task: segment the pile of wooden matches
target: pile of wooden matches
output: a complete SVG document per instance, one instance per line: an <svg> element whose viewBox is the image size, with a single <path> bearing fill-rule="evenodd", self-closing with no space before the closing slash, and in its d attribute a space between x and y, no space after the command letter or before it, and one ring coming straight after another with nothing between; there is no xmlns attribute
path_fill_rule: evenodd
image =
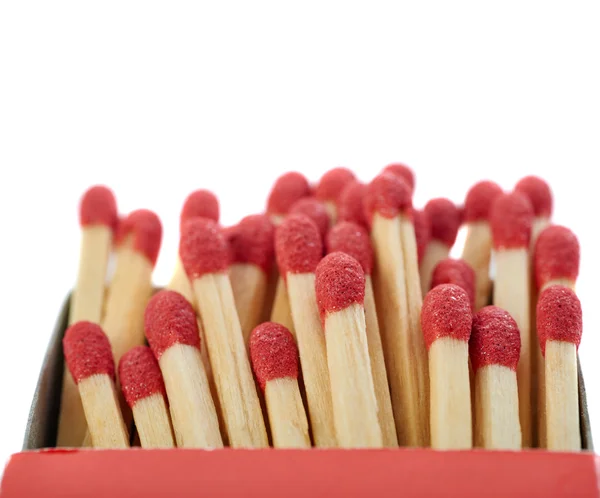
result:
<svg viewBox="0 0 600 498"><path fill-rule="evenodd" d="M338 167L326 173L314 188L301 173L286 173L274 183L264 214L250 215L231 228L219 226L219 201L210 191L196 190L186 199L181 213L179 257L168 289L154 292L151 277L163 235L159 218L149 210L138 210L119 220L115 199L108 188L95 185L84 194L80 208L82 245L78 279L70 303L70 324L63 341L65 361L57 446L106 448L145 447L323 448L432 447L438 449L517 449L531 447L573 451L581 449L578 395L577 352L582 330L581 306L574 292L579 263L579 243L569 228L551 225L552 195L547 183L536 177L524 177L509 194L489 180L472 186L461 208L444 198L430 200L423 210L412 209L414 175L404 164L391 164L368 184L361 184L350 170ZM462 224L468 231L461 259L448 258ZM112 257L115 265L106 291L107 270Z"/></svg>

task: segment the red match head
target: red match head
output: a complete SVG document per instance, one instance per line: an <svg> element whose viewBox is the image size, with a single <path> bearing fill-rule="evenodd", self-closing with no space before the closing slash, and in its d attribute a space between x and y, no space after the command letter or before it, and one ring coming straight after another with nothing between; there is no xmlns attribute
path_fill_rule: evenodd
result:
<svg viewBox="0 0 600 498"><path fill-rule="evenodd" d="M432 275L431 289L442 284L454 284L459 286L466 292L469 297L472 310L475 305L475 273L472 267L465 261L461 259L456 259L448 258L439 262L436 266Z"/></svg>
<svg viewBox="0 0 600 498"><path fill-rule="evenodd" d="M365 212L363 208L363 200L367 190L367 186L357 181L347 184L338 200L338 219L341 221L347 221L359 224L359 225L368 226L367 220L365 217Z"/></svg>
<svg viewBox="0 0 600 498"><path fill-rule="evenodd" d="M569 342L575 344L577 348L580 343L582 332L582 311L580 301L574 292L570 289L561 285L552 285L547 288L540 294L537 305L537 332L542 352L545 356L546 342L549 340L554 341Z"/></svg>
<svg viewBox="0 0 600 498"><path fill-rule="evenodd" d="M579 272L580 248L578 240L574 233L566 227L555 225L546 228L541 232L535 244L534 257L534 266L536 281L538 289L541 289L544 285L553 280L560 279L569 280L574 282L577 278Z"/></svg>
<svg viewBox="0 0 600 498"><path fill-rule="evenodd" d="M363 269L358 261L345 253L333 252L322 259L315 272L315 288L318 307L323 323L328 315L342 310L356 303L362 305L364 301L365 291L365 277Z"/></svg>
<svg viewBox="0 0 600 498"><path fill-rule="evenodd" d="M161 221L155 213L146 209L141 209L132 212L119 222L119 232L117 238L120 244L124 243L130 238L133 250L145 256L154 267L160 250L162 238L162 228Z"/></svg>
<svg viewBox="0 0 600 498"><path fill-rule="evenodd" d="M437 198L429 201L425 206L424 211L428 217L430 222L431 239L436 240L449 247L453 246L457 236L461 223L461 213L457 206L449 200L445 198Z"/></svg>
<svg viewBox="0 0 600 498"><path fill-rule="evenodd" d="M553 199L551 190L548 184L540 178L535 176L527 176L520 180L515 187L515 191L519 192L528 197L531 202L536 217L550 218L553 207Z"/></svg>
<svg viewBox="0 0 600 498"><path fill-rule="evenodd" d="M191 305L183 296L176 292L167 290L162 290L154 295L147 304L144 316L144 324L146 337L155 356L159 360L164 352L176 343L200 348L199 332L196 315Z"/></svg>
<svg viewBox="0 0 600 498"><path fill-rule="evenodd" d="M200 189L189 194L184 203L180 216L180 228L187 221L192 218L199 217L211 219L218 223L220 214L218 198L210 190Z"/></svg>
<svg viewBox="0 0 600 498"><path fill-rule="evenodd" d="M491 207L493 201L498 195L502 194L502 188L494 182L485 180L477 183L468 191L465 201L464 210L464 222L488 221Z"/></svg>
<svg viewBox="0 0 600 498"><path fill-rule="evenodd" d="M533 217L533 209L529 200L527 197L517 192L498 195L492 205L490 213L490 223L492 232L494 249L509 249L524 248L528 247L530 240Z"/></svg>
<svg viewBox="0 0 600 498"><path fill-rule="evenodd" d="M431 238L431 227L428 215L423 210L415 210L413 213L413 219L418 255L418 262L421 263L425 253L428 244Z"/></svg>
<svg viewBox="0 0 600 498"><path fill-rule="evenodd" d="M259 267L266 273L270 271L274 256L274 237L275 229L271 221L267 215L260 214L248 216L242 219L238 225L229 229L226 236L231 252L231 262L236 263L246 263L253 264Z"/></svg>
<svg viewBox="0 0 600 498"><path fill-rule="evenodd" d="M229 266L230 250L228 244L218 224L212 220L204 218L193 218L182 225L179 254L185 270L190 279L198 278L206 274L211 274L225 272Z"/></svg>
<svg viewBox="0 0 600 498"><path fill-rule="evenodd" d="M411 168L406 165L402 163L392 163L385 167L383 170L384 173L390 173L398 176L402 178L408 185L412 191L414 191L415 185L415 177L414 173Z"/></svg>
<svg viewBox="0 0 600 498"><path fill-rule="evenodd" d="M301 174L297 172L288 172L278 178L272 188L267 201L267 213L270 215L283 215L287 214L291 206L298 200L311 194L311 189L308 180Z"/></svg>
<svg viewBox="0 0 600 498"><path fill-rule="evenodd" d="M63 339L63 348L65 360L73 379L77 383L91 376L105 374L114 379L115 375L115 369L111 346L108 338L99 325L85 321L80 321L70 326L67 330Z"/></svg>
<svg viewBox="0 0 600 498"><path fill-rule="evenodd" d="M442 284L430 290L426 295L424 299L421 314L421 324L426 346L428 350L436 340L447 337L468 342L471 330L472 315L470 301L466 292L457 285L449 284Z"/></svg>
<svg viewBox="0 0 600 498"><path fill-rule="evenodd" d="M290 377L297 379L298 375L298 350L292 334L286 327L276 323L267 322L259 325L253 330L250 336L249 345L250 354L253 370L262 390L264 390L268 381L276 379Z"/></svg>
<svg viewBox="0 0 600 498"><path fill-rule="evenodd" d="M133 407L138 400L143 399L155 394L161 394L166 400L166 393L163 378L157 361L150 348L143 346L137 346L128 351L120 360L118 369L121 388L126 401L130 407Z"/></svg>
<svg viewBox="0 0 600 498"><path fill-rule="evenodd" d="M501 365L516 371L520 356L521 343L519 330L516 322L508 312L496 306L486 306L477 312L473 317L471 336L469 343L470 358L474 371L489 365Z"/></svg>
<svg viewBox="0 0 600 498"><path fill-rule="evenodd" d="M323 253L323 245L321 235L317 226L311 219L304 215L289 215L276 230L275 240L276 256L280 272L285 277L285 273L313 273L322 257Z"/></svg>
<svg viewBox="0 0 600 498"><path fill-rule="evenodd" d="M311 219L317 226L322 237L324 238L329 228L330 220L329 216L324 204L315 198L311 197L305 197L295 202L293 206L289 209L289 214L297 214L304 215Z"/></svg>
<svg viewBox="0 0 600 498"><path fill-rule="evenodd" d="M321 178L316 188L315 193L316 198L323 201L331 201L337 204L337 202L345 186L351 182L356 180L354 173L347 168L341 167L337 167L326 172Z"/></svg>
<svg viewBox="0 0 600 498"><path fill-rule="evenodd" d="M387 218L393 218L401 214L409 214L412 210L412 192L409 186L401 177L388 173L382 173L374 178L368 186L363 202L366 218L371 221L375 213Z"/></svg>
<svg viewBox="0 0 600 498"><path fill-rule="evenodd" d="M349 255L356 259L361 265L365 274L371 275L373 266L373 252L370 237L367 231L363 226L349 222L340 222L329 230L326 239L326 249L328 253L337 252L341 252Z"/></svg>
<svg viewBox="0 0 600 498"><path fill-rule="evenodd" d="M113 192L107 187L98 185L92 187L85 192L80 201L79 218L81 227L93 225L105 225L115 232L118 222L118 216L116 202Z"/></svg>

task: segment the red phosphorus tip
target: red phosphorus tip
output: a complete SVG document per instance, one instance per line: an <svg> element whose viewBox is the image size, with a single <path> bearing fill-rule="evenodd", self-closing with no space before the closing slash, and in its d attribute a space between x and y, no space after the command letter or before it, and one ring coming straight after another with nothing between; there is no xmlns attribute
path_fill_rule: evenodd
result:
<svg viewBox="0 0 600 498"><path fill-rule="evenodd" d="M231 255L228 243L218 224L212 220L204 218L194 218L184 223L182 227L179 250L179 254L185 270L190 279L198 278L206 274L225 272L228 267Z"/></svg>
<svg viewBox="0 0 600 498"><path fill-rule="evenodd" d="M289 215L276 230L275 237L275 245L277 262L280 272L285 278L285 274L289 272L294 273L313 273L322 257L323 253L323 246L322 239L317 226L311 219L304 215Z"/></svg>
<svg viewBox="0 0 600 498"><path fill-rule="evenodd" d="M270 321L259 325L253 330L250 336L249 345L250 354L253 370L262 390L264 390L268 381L276 379L291 377L297 380L298 374L298 350L293 337L289 330L282 325Z"/></svg>
<svg viewBox="0 0 600 498"><path fill-rule="evenodd" d="M461 259L456 259L448 258L439 262L433 271L432 278L431 289L442 284L455 284L462 288L467 293L473 310L475 304L475 273L472 267L465 261Z"/></svg>
<svg viewBox="0 0 600 498"><path fill-rule="evenodd" d="M413 221L414 225L418 256L418 262L420 263L424 256L428 244L431 238L431 227L428 215L423 210L413 210Z"/></svg>
<svg viewBox="0 0 600 498"><path fill-rule="evenodd" d="M228 241L231 253L231 263L253 264L259 267L266 273L270 271L274 256L274 237L275 229L273 224L267 215L260 214L248 216L242 219L238 225L224 230L225 237Z"/></svg>
<svg viewBox="0 0 600 498"><path fill-rule="evenodd" d="M470 358L474 371L489 365L501 365L516 371L520 356L521 343L519 330L516 322L508 312L496 306L486 306L478 311L473 317L471 333L469 344Z"/></svg>
<svg viewBox="0 0 600 498"><path fill-rule="evenodd" d="M491 207L493 201L498 195L502 194L502 190L500 186L493 182L488 180L476 183L468 192L466 196L464 208L464 222L488 221Z"/></svg>
<svg viewBox="0 0 600 498"><path fill-rule="evenodd" d="M341 221L347 221L359 224L364 226L368 226L367 220L365 216L365 212L363 208L363 200L367 190L367 186L364 184L356 181L348 184L344 189L338 200L338 219Z"/></svg>
<svg viewBox="0 0 600 498"><path fill-rule="evenodd" d="M326 172L321 178L315 190L315 197L323 201L332 201L337 203L344 188L347 184L356 180L356 178L353 172L347 168L341 167L337 167Z"/></svg>
<svg viewBox="0 0 600 498"><path fill-rule="evenodd" d="M116 202L113 192L107 187L98 185L92 187L85 192L80 201L79 218L81 226L100 225L104 225L115 231L118 224L118 216Z"/></svg>
<svg viewBox="0 0 600 498"><path fill-rule="evenodd" d="M143 346L137 346L128 351L120 360L118 370L121 389L128 404L132 408L138 400L143 399L155 394L159 394L166 398L165 388L163 378L157 361L150 348Z"/></svg>
<svg viewBox="0 0 600 498"><path fill-rule="evenodd" d="M471 307L467 293L459 286L452 284L442 284L430 290L426 295L424 299L421 314L421 324L427 350L438 339L448 337L467 342L470 338L472 317Z"/></svg>
<svg viewBox="0 0 600 498"><path fill-rule="evenodd" d="M123 243L131 236L132 246L133 250L142 254L150 261L154 267L160 250L162 238L162 227L161 222L157 215L152 211L145 209L141 209L132 212L119 222L119 230L118 237L119 243Z"/></svg>
<svg viewBox="0 0 600 498"><path fill-rule="evenodd" d="M515 191L522 193L528 197L532 204L535 216L538 217L548 218L551 216L553 208L553 198L551 190L548 184L541 178L534 176L528 176L521 179L515 186Z"/></svg>
<svg viewBox="0 0 600 498"><path fill-rule="evenodd" d="M65 360L73 379L77 383L91 376L105 374L114 379L115 375L115 369L111 346L108 338L99 325L85 321L79 321L68 328L63 339L63 348Z"/></svg>
<svg viewBox="0 0 600 498"><path fill-rule="evenodd" d="M528 247L530 241L531 231L534 213L531 203L527 197L517 192L498 195L492 205L490 213L490 223L492 232L493 244L495 249L511 249Z"/></svg>
<svg viewBox="0 0 600 498"><path fill-rule="evenodd" d="M200 348L199 332L196 315L190 303L181 295L175 291L163 290L155 294L148 303L144 315L144 324L146 337L155 357L159 360L163 353L172 346L176 344L182 344Z"/></svg>
<svg viewBox="0 0 600 498"><path fill-rule="evenodd" d="M271 215L283 215L287 214L291 206L298 200L304 197L311 195L311 188L307 179L301 174L297 172L288 172L279 177L272 188L267 201L267 213Z"/></svg>
<svg viewBox="0 0 600 498"><path fill-rule="evenodd" d="M580 252L580 247L578 239L572 231L567 228L562 226L554 225L546 228L541 232L536 242L534 252L534 268L537 286L540 290L547 282L557 279L562 279L569 280L574 282L577 278L579 272Z"/></svg>
<svg viewBox="0 0 600 498"><path fill-rule="evenodd" d="M381 173L368 184L366 193L363 202L363 206L367 220L371 221L375 213L387 218L393 218L401 214L411 213L412 209L412 193L409 186L401 177L388 173Z"/></svg>
<svg viewBox="0 0 600 498"><path fill-rule="evenodd" d="M327 253L340 252L347 254L357 260L361 265L365 274L370 276L373 266L373 252L370 237L366 229L362 226L355 223L347 222L340 222L330 229L326 238L326 249Z"/></svg>
<svg viewBox="0 0 600 498"><path fill-rule="evenodd" d="M406 165L402 163L392 163L385 167L382 172L390 173L399 176L404 179L412 191L414 191L415 185L415 177L414 173L411 168Z"/></svg>
<svg viewBox="0 0 600 498"><path fill-rule="evenodd" d="M330 219L324 204L315 198L309 197L298 200L290 209L288 214L301 214L310 218L318 227L322 237L325 237L330 225Z"/></svg>
<svg viewBox="0 0 600 498"><path fill-rule="evenodd" d="M180 226L190 219L197 217L207 218L217 222L219 221L220 212L218 199L210 190L200 189L189 194L184 203L180 216Z"/></svg>
<svg viewBox="0 0 600 498"><path fill-rule="evenodd" d="M343 310L356 303L362 305L364 301L365 291L365 274L359 262L351 256L341 252L333 252L322 259L317 268L315 274L316 279L315 284L316 297L321 319L323 323L328 315Z"/></svg>
<svg viewBox="0 0 600 498"><path fill-rule="evenodd" d="M537 306L537 332L542 352L545 355L546 340L574 343L578 349L581 340L582 330L582 311L580 301L574 292L570 289L561 285L552 285L543 291L540 295Z"/></svg>
<svg viewBox="0 0 600 498"><path fill-rule="evenodd" d="M444 198L436 198L429 201L425 206L424 211L427 215L430 222L431 238L440 242L451 248L454 244L462 221L461 213L458 207L448 199Z"/></svg>

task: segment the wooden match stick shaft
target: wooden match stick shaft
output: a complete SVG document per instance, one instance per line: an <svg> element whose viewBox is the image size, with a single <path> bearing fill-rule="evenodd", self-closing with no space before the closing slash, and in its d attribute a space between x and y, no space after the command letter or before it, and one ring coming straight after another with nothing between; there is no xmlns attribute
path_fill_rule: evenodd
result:
<svg viewBox="0 0 600 498"><path fill-rule="evenodd" d="M323 203L329 217L330 221L330 226L334 226L337 221L337 208L334 202L332 201L326 201Z"/></svg>
<svg viewBox="0 0 600 498"><path fill-rule="evenodd" d="M296 336L292 314L287 286L283 278L280 277L277 283L271 314L271 322L279 323L289 329L295 339Z"/></svg>
<svg viewBox="0 0 600 498"><path fill-rule="evenodd" d="M133 415L142 447L147 448L171 448L175 447L168 410L163 395L158 393L136 401L132 409Z"/></svg>
<svg viewBox="0 0 600 498"><path fill-rule="evenodd" d="M197 312L194 294L191 283L183 267L179 254L177 257L175 269L171 279L167 287L170 290L176 291L184 297L192 306L195 310Z"/></svg>
<svg viewBox="0 0 600 498"><path fill-rule="evenodd" d="M427 245L420 267L420 276L422 295L424 295L430 290L433 272L437 264L444 259L448 258L450 251L449 247L438 240L432 239Z"/></svg>
<svg viewBox="0 0 600 498"><path fill-rule="evenodd" d="M476 279L475 286L475 311L476 311L488 304L491 287L491 280L489 275L492 246L492 236L490 227L488 221L476 221L467 223L467 233L462 255L462 259L466 261L474 270Z"/></svg>
<svg viewBox="0 0 600 498"><path fill-rule="evenodd" d="M231 265L229 269L230 279L236 307L241 326L245 344L248 344L249 336L252 331L260 322L261 314L263 309L267 287L267 276L263 269L254 264L250 264L236 263Z"/></svg>

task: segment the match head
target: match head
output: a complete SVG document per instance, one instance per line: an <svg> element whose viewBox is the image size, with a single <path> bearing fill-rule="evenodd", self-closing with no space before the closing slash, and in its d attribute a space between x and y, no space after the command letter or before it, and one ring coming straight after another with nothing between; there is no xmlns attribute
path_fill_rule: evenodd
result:
<svg viewBox="0 0 600 498"><path fill-rule="evenodd" d="M131 349L121 358L118 369L121 388L126 401L131 408L140 400L156 394L161 394L166 400L166 393L163 378L157 361L151 349L146 346L138 346Z"/></svg>
<svg viewBox="0 0 600 498"><path fill-rule="evenodd" d="M111 346L108 338L99 325L85 321L79 321L68 328L62 341L65 360L68 368L76 384L90 376L106 374L114 381L115 375L115 369Z"/></svg>
<svg viewBox="0 0 600 498"><path fill-rule="evenodd" d="M454 284L460 286L467 294L473 310L475 303L475 273L472 267L465 261L461 259L456 259L448 258L439 262L433 271L432 278L431 289L442 284Z"/></svg>
<svg viewBox="0 0 600 498"><path fill-rule="evenodd" d="M364 184L357 181L347 184L338 200L338 219L341 221L349 221L364 226L368 226L367 220L365 216L365 212L363 208L363 200L367 190L367 186Z"/></svg>
<svg viewBox="0 0 600 498"><path fill-rule="evenodd" d="M365 216L370 223L375 213L387 218L393 218L401 214L406 214L412 212L412 192L409 186L401 177L388 173L381 173L368 184L366 193L363 201L363 205L365 212Z"/></svg>
<svg viewBox="0 0 600 498"><path fill-rule="evenodd" d="M207 218L217 222L219 221L220 211L218 199L210 190L200 189L189 194L184 203L180 216L180 229L183 224L190 219L197 217Z"/></svg>
<svg viewBox="0 0 600 498"><path fill-rule="evenodd" d="M285 277L286 273L314 273L323 254L323 245L321 235L317 226L311 219L304 215L291 215L286 217L279 227L277 227L275 234L275 241L276 257L280 273Z"/></svg>
<svg viewBox="0 0 600 498"><path fill-rule="evenodd" d="M206 274L211 274L225 272L229 266L230 252L229 246L218 224L212 220L204 218L193 218L182 225L179 254L185 270L190 279L199 278Z"/></svg>
<svg viewBox="0 0 600 498"><path fill-rule="evenodd" d="M562 226L554 225L546 228L541 232L536 242L534 252L534 268L537 286L539 290L550 281L559 279L563 280L576 281L579 272L580 252L580 246L577 238L573 232L567 228Z"/></svg>
<svg viewBox="0 0 600 498"><path fill-rule="evenodd" d="M343 310L356 303L362 305L364 301L365 291L365 274L359 262L351 256L341 252L333 252L323 258L317 267L315 274L316 279L315 284L316 297L322 322L324 323L326 318L330 314Z"/></svg>
<svg viewBox="0 0 600 498"><path fill-rule="evenodd" d="M423 210L415 210L413 213L413 219L418 255L418 262L421 263L425 253L428 244L431 238L431 227L428 215Z"/></svg>
<svg viewBox="0 0 600 498"><path fill-rule="evenodd" d="M534 176L528 176L521 179L515 186L515 191L522 193L529 198L533 207L535 217L550 218L553 208L553 199L552 192L549 185L541 178Z"/></svg>
<svg viewBox="0 0 600 498"><path fill-rule="evenodd" d="M383 170L384 173L390 173L398 176L402 178L408 185L412 191L414 191L415 185L415 177L414 173L411 168L406 165L402 163L392 163L385 167Z"/></svg>
<svg viewBox="0 0 600 498"><path fill-rule="evenodd" d="M131 239L133 250L141 254L147 258L153 266L156 264L161 245L162 237L162 225L158 216L152 211L145 209L141 209L132 212L119 222L119 230L117 238L120 244L124 243L129 239Z"/></svg>
<svg viewBox="0 0 600 498"><path fill-rule="evenodd" d="M144 318L145 335L155 356L159 360L164 352L175 344L189 345L200 349L200 340L196 314L190 303L180 294L174 291L162 290L154 295L149 301L145 309Z"/></svg>
<svg viewBox="0 0 600 498"><path fill-rule="evenodd" d="M274 257L274 239L275 229L273 224L267 215L260 214L248 216L242 219L239 224L227 230L226 238L231 252L231 263L253 264L261 268L264 272L268 274L271 268Z"/></svg>
<svg viewBox="0 0 600 498"><path fill-rule="evenodd" d="M505 249L528 248L530 240L534 212L531 203L527 197L517 192L498 195L492 204L490 215L490 222L493 240L494 249Z"/></svg>
<svg viewBox="0 0 600 498"><path fill-rule="evenodd" d="M545 289L539 296L537 307L537 332L542 352L545 356L546 340L557 341L574 343L578 349L581 340L582 330L582 311L580 301L574 292L570 289L561 285L552 285Z"/></svg>
<svg viewBox="0 0 600 498"><path fill-rule="evenodd" d="M489 365L499 365L507 367L516 372L520 356L521 342L519 329L516 322L508 312L496 306L486 306L477 312L473 317L471 335L469 343L469 349L472 366L474 371Z"/></svg>
<svg viewBox="0 0 600 498"><path fill-rule="evenodd" d="M288 377L298 379L298 350L292 334L286 327L277 323L267 322L259 325L251 332L249 343L250 356L254 373L263 392L268 381Z"/></svg>
<svg viewBox="0 0 600 498"><path fill-rule="evenodd" d="M494 182L485 180L477 183L467 192L464 208L464 222L488 221L492 203L496 197L502 193L501 187Z"/></svg>
<svg viewBox="0 0 600 498"><path fill-rule="evenodd" d="M326 247L327 253L340 252L347 254L357 260L361 265L365 274L370 276L373 266L373 252L370 237L367 231L363 226L349 222L340 222L330 229L326 238Z"/></svg>
<svg viewBox="0 0 600 498"><path fill-rule="evenodd" d="M322 202L312 197L305 197L295 202L289 211L289 215L294 214L304 215L311 219L317 226L322 237L325 237L330 225L330 219L327 210Z"/></svg>
<svg viewBox="0 0 600 498"><path fill-rule="evenodd" d="M424 211L428 217L430 222L431 239L436 240L449 247L454 245L462 220L461 212L455 204L448 199L444 198L436 198L429 201L425 206Z"/></svg>
<svg viewBox="0 0 600 498"><path fill-rule="evenodd" d="M311 188L307 179L301 174L297 172L288 172L278 178L272 188L267 201L267 213L270 215L283 215L287 214L291 206L298 200L311 194Z"/></svg>
<svg viewBox="0 0 600 498"><path fill-rule="evenodd" d="M472 317L471 306L467 293L457 285L451 284L442 284L430 290L426 295L424 299L421 314L421 322L425 343L428 350L436 340L446 337L468 342L470 337Z"/></svg>
<svg viewBox="0 0 600 498"><path fill-rule="evenodd" d="M79 220L82 227L93 225L104 225L115 231L118 224L118 217L116 201L113 192L105 186L98 185L90 188L85 192L81 199L79 209Z"/></svg>
<svg viewBox="0 0 600 498"><path fill-rule="evenodd" d="M338 200L345 186L351 182L355 181L356 178L353 172L347 168L341 167L337 167L326 172L321 178L316 188L315 193L316 198L322 201L329 201L333 202L337 205Z"/></svg>

